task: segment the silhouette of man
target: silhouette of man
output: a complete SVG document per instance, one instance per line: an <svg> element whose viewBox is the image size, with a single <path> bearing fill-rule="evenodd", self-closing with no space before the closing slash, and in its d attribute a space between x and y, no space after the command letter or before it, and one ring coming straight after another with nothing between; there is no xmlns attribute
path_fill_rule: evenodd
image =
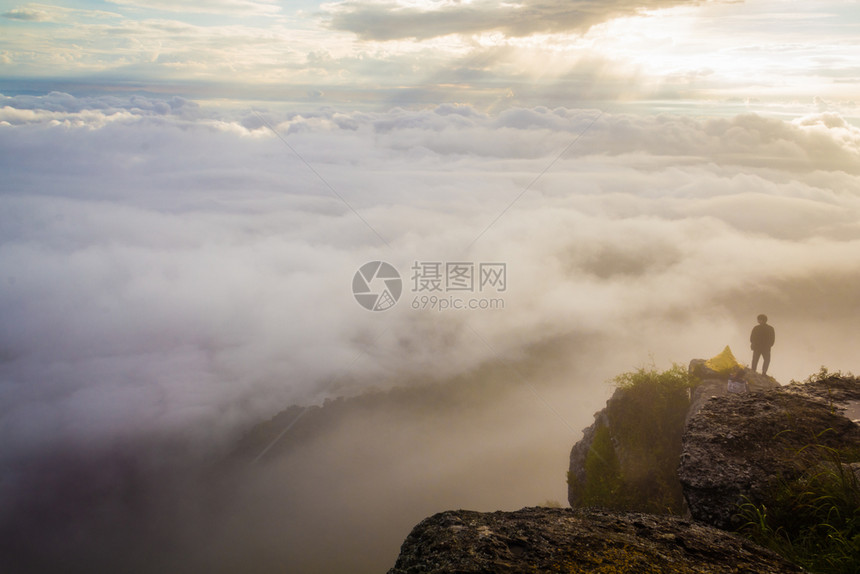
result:
<svg viewBox="0 0 860 574"><path fill-rule="evenodd" d="M762 370L762 374L766 375L769 366L771 355L771 348L775 341L775 332L773 327L767 324L767 316L761 313L757 318L758 324L753 328L750 336L751 348L753 352L752 364L751 369L755 372L758 364L759 358L763 358Z"/></svg>

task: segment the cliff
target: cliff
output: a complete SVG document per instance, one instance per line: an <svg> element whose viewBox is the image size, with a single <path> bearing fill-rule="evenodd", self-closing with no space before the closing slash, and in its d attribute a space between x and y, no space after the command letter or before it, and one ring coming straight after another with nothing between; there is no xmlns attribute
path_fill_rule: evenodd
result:
<svg viewBox="0 0 860 574"><path fill-rule="evenodd" d="M804 382L781 386L774 380L738 367L714 368L719 362L694 360L686 370L678 367L661 374L642 370L617 380L619 387L572 450L568 480L572 509L527 508L516 512L477 513L464 510L440 513L419 523L406 540L391 574L459 572L806 572L860 572L860 444L860 379L823 373ZM746 378L747 392L727 393L728 376Z"/></svg>
<svg viewBox="0 0 860 574"><path fill-rule="evenodd" d="M756 506L772 507L779 503L774 497L780 492L779 486L788 484L824 464L836 464L852 474L860 471L858 463L849 461L860 455L860 426L847 416L860 402L860 385L856 379L833 376L805 384L795 384L764 392L737 394L707 400L689 422L683 440L678 475L693 518L721 528L738 528L743 520L738 514L738 505L746 503Z"/></svg>
<svg viewBox="0 0 860 574"><path fill-rule="evenodd" d="M463 510L444 512L425 519L414 528L403 544L399 558L388 574L427 574L616 573L655 574L669 572L680 574L723 573L789 574L803 571L772 552L766 550L739 536L677 517L587 509L525 508L515 512L482 513Z"/></svg>
<svg viewBox="0 0 860 574"><path fill-rule="evenodd" d="M740 367L727 349L710 360L693 359L688 369L678 366L662 373L642 369L614 381L618 387L603 409L595 414L594 423L583 431L583 438L572 447L569 461L568 484L568 501L572 507L594 506L659 513L682 514L686 512L686 504L676 470L682 450L682 439L687 422L713 396L726 396L729 372L741 372L751 391L771 389L780 386L775 380Z"/></svg>

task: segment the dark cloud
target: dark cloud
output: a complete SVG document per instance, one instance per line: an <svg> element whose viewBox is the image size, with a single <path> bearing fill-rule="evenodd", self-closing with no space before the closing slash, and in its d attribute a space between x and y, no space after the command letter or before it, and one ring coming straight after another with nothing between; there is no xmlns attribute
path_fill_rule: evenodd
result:
<svg viewBox="0 0 860 574"><path fill-rule="evenodd" d="M570 1L548 0L530 0L519 3L504 3L484 1L465 3L446 3L430 9L422 9L401 5L393 2L366 3L347 1L330 6L331 26L336 29L353 32L363 39L376 40L392 40L410 38L421 40L452 34L473 34L496 31L512 37L519 37L537 33L555 33L564 32L583 33L593 26L614 18L636 15L643 11L670 7L685 4L699 4L700 0L617 0L605 1L583 0Z"/></svg>
<svg viewBox="0 0 860 574"><path fill-rule="evenodd" d="M16 8L1 14L5 18L15 20L40 22L38 21L47 21L51 19L48 14L42 11L36 10L29 10L25 8Z"/></svg>

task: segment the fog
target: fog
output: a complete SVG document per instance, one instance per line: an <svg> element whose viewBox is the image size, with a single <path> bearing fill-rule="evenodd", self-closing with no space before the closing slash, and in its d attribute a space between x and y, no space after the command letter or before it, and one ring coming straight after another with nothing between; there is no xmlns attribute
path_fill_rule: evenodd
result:
<svg viewBox="0 0 860 574"><path fill-rule="evenodd" d="M743 115L713 119L589 109L512 108L492 113L457 103L420 109L287 111L274 107L135 97L78 97L57 94L0 98L0 404L3 532L19 532L3 551L49 562L68 551L82 571L105 569L181 571L203 565L210 571L379 572L393 565L398 546L415 522L449 508L510 509L566 499L567 452L611 392L608 378L647 364L661 368L715 355L729 344L741 361L749 361L748 338L757 313L768 313L777 337L770 374L782 383L804 378L820 368L855 370L860 250L860 130L833 112L790 118ZM219 466L245 432L285 409L399 387L450 397L436 403L383 401L342 409L299 440L301 421L280 439L288 448ZM505 263L507 286L466 292L465 297L501 299L503 309L423 310L412 267L417 262ZM377 259L391 263L403 279L403 295L391 310L373 312L360 307L351 290L357 268Z"/></svg>

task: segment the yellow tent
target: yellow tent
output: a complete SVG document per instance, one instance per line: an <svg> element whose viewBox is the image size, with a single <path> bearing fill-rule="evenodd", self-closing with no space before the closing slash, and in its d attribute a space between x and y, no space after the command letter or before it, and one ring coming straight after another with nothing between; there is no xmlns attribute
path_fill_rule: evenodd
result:
<svg viewBox="0 0 860 574"><path fill-rule="evenodd" d="M723 351L705 362L705 366L720 374L727 374L741 366L733 355L729 346L726 346Z"/></svg>

